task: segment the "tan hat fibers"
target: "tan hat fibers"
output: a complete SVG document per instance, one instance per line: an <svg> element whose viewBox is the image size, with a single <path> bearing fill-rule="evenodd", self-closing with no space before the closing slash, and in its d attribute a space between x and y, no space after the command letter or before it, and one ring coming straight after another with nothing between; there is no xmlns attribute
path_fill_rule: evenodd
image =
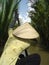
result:
<svg viewBox="0 0 49 65"><path fill-rule="evenodd" d="M24 24L18 27L14 30L13 35L15 35L17 37L25 39L34 39L39 37L39 35L37 31L28 23L24 23Z"/></svg>

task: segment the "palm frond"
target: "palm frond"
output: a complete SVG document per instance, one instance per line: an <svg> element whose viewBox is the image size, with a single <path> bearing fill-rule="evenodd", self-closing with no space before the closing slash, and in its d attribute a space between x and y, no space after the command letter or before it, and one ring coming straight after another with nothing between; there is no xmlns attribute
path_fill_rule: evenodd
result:
<svg viewBox="0 0 49 65"><path fill-rule="evenodd" d="M2 45L3 46L6 41L8 36L8 29L9 29L9 25L10 25L10 23L12 22L13 19L13 14L14 14L14 12L16 9L18 9L18 5L19 5L19 3L21 0L0 0L1 2L0 2L0 5L1 5L1 10L0 10L0 45ZM2 44L3 44L3 45ZM0 48L1 48L1 47Z"/></svg>

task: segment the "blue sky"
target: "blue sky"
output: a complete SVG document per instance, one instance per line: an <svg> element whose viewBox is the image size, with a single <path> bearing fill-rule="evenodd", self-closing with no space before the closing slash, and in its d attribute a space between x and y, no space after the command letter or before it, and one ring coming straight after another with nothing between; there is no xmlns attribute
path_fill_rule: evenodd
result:
<svg viewBox="0 0 49 65"><path fill-rule="evenodd" d="M25 18L27 15L28 7L27 2L28 4L28 0L21 0L19 7L19 14L23 17Z"/></svg>

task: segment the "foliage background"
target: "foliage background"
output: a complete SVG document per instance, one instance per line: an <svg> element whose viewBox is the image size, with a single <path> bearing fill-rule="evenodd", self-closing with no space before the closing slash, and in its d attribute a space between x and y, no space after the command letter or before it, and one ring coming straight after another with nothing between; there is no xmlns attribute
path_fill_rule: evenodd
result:
<svg viewBox="0 0 49 65"><path fill-rule="evenodd" d="M36 10L34 11L30 11L30 15L32 22L31 20L31 25L35 27L35 28L38 32L40 35L40 47L44 48L44 49L49 51L49 0L39 0L37 1L33 4L30 6Z"/></svg>

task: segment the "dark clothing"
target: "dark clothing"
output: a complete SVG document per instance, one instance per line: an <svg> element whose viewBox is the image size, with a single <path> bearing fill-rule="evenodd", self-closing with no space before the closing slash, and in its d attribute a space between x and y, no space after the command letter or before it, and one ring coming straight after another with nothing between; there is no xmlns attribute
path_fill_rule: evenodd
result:
<svg viewBox="0 0 49 65"><path fill-rule="evenodd" d="M21 59L17 61L16 65L40 65L40 63L41 59L39 54L33 54L26 57L22 58Z"/></svg>

